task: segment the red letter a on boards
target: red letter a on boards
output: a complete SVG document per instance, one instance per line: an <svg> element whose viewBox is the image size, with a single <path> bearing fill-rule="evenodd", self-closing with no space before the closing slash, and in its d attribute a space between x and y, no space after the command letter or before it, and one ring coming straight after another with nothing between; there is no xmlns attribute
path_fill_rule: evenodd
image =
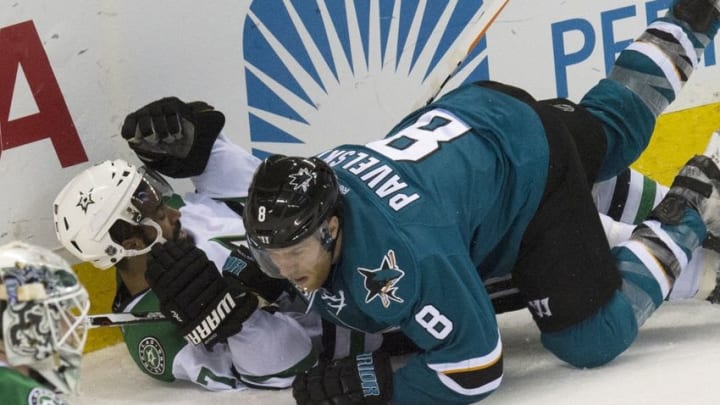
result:
<svg viewBox="0 0 720 405"><path fill-rule="evenodd" d="M38 34L32 21L27 21L0 29L0 93L0 133L2 137L2 151L47 138L51 140L62 167L71 166L88 160L86 154ZM8 121L17 74L21 65L39 112L32 115Z"/></svg>

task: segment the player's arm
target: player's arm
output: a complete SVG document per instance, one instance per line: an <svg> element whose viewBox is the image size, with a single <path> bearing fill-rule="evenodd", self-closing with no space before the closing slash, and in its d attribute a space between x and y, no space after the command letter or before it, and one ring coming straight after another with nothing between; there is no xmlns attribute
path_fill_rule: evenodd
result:
<svg viewBox="0 0 720 405"><path fill-rule="evenodd" d="M232 361L226 350L207 351L203 346L190 345L180 334L176 325L169 321L161 321L147 324L124 326L122 330L124 341L132 358L142 372L155 379L166 382L172 382L178 380L190 381L212 391L220 391L244 388L232 370ZM132 301L129 306L121 309L125 312L140 311L156 311L160 308L158 297L149 289L141 296Z"/></svg>
<svg viewBox="0 0 720 405"><path fill-rule="evenodd" d="M224 115L203 101L185 102L176 97L166 97L155 101L127 115L122 126L121 134L130 147L147 166L165 175L176 178L190 177L197 191L218 199L243 197L247 195L250 180L260 160L221 134L225 119Z"/></svg>
<svg viewBox="0 0 720 405"><path fill-rule="evenodd" d="M246 387L275 389L289 387L295 374L311 367L316 359L308 338L302 332L288 326L293 324L281 315L276 318L262 311L257 311L246 323L243 332L233 337L229 337L227 343L215 344L210 351L205 345L194 345L187 342L172 322L158 322L151 324L127 326L123 328L124 339L131 356L141 370L150 377L167 382L179 380L189 381L211 391L239 390Z"/></svg>
<svg viewBox="0 0 720 405"><path fill-rule="evenodd" d="M296 375L312 368L317 360L317 354L307 333L297 322L286 314L279 312L272 312L261 309L253 314L244 324L241 332L227 338L228 355L232 360L236 376L246 385L256 388L286 388L291 386Z"/></svg>
<svg viewBox="0 0 720 405"><path fill-rule="evenodd" d="M380 298L370 300L363 309L372 319L401 326L404 333L421 349L420 353L411 357L405 366L391 374L388 357L378 353L356 356L325 363L298 377L292 389L298 404L319 404L323 400L340 402L343 398L365 404L407 403L468 403L480 400L492 392L499 386L502 376L502 350L493 308L482 287L475 282L458 282L457 278L445 276L456 272L446 268L450 265L464 267L468 278L475 273L475 269L463 255L458 255L442 259L430 258L418 267L432 269L423 273L423 280L416 280L408 269L395 285L394 299L385 307ZM362 296L355 302L366 302L366 295L359 290ZM373 383L359 384L360 380Z"/></svg>
<svg viewBox="0 0 720 405"><path fill-rule="evenodd" d="M259 308L257 296L251 292L249 280L241 276L253 266L255 262L249 262L233 271L224 271L221 275L201 250L188 241L170 242L153 246L146 276L151 287L159 298L161 311L178 326L180 334L189 342L213 350L220 344L227 346L237 377L246 384L258 387L286 387L290 385L294 374L312 366L316 358L309 336L295 320L282 314Z"/></svg>
<svg viewBox="0 0 720 405"><path fill-rule="evenodd" d="M169 321L123 327L122 331L125 343L132 358L142 372L155 379L166 382L173 382L177 380L189 381L211 391L238 390L248 386L256 388L285 388L291 385L294 374L312 366L316 360L310 341L295 321L282 314L273 315L264 311L259 311L247 320L242 336L228 338L227 344L216 344L211 352L203 345L192 345L185 340L175 324ZM156 295L150 290L122 311L142 311L159 310L160 305Z"/></svg>
<svg viewBox="0 0 720 405"><path fill-rule="evenodd" d="M243 324L241 332L229 337L227 343L238 377L246 384L254 387L273 388L285 388L290 386L296 374L311 368L318 358L308 331L292 316L276 310L276 306L265 306L253 313ZM244 289L250 291L269 303L275 303L284 293L293 289L287 280L271 278L261 271L257 263L245 246L239 246L231 253L223 268L223 274L230 277Z"/></svg>
<svg viewBox="0 0 720 405"><path fill-rule="evenodd" d="M121 134L131 148L145 165L165 175L175 178L197 176L204 171L209 159L211 149L225 122L225 116L206 103L201 101L186 103L176 97L167 97L155 101L127 115L121 129Z"/></svg>
<svg viewBox="0 0 720 405"><path fill-rule="evenodd" d="M418 286L415 302L404 304L409 311L402 321L402 329L421 349L420 353L410 358L405 366L395 372L393 382L393 399L403 403L467 403L479 401L494 391L501 383L503 371L503 350L492 304L482 286L473 279L477 272L467 257L462 255L454 255L446 257L429 257L417 266L428 271L421 271L422 278L414 283Z"/></svg>
<svg viewBox="0 0 720 405"><path fill-rule="evenodd" d="M148 283L159 299L161 312L169 319L176 324L187 341L196 344L204 344L210 347L219 342L224 342L226 338L242 330L243 323L258 307L258 298L236 282L232 274L222 275L208 258L204 252L187 239L154 245L151 251L145 276Z"/></svg>
<svg viewBox="0 0 720 405"><path fill-rule="evenodd" d="M213 145L208 162L203 172L191 178L197 192L205 194L215 199L222 200L246 197L250 181L256 168L259 164L260 160L222 134L220 134Z"/></svg>

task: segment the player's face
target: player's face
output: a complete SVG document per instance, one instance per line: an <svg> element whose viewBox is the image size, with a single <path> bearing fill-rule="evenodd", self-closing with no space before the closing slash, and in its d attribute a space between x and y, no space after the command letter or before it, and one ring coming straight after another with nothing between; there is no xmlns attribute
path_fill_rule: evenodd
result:
<svg viewBox="0 0 720 405"><path fill-rule="evenodd" d="M142 180L132 197L132 203L140 212L143 218L149 219L159 225L164 239L174 241L186 237L186 233L182 230L180 220L180 211L166 204L167 198L173 197L172 188L156 173L147 169L143 168ZM155 228L151 226L145 226L145 236L146 240L152 241L156 240L157 232Z"/></svg>
<svg viewBox="0 0 720 405"><path fill-rule="evenodd" d="M268 257L279 271L280 275L294 283L300 289L307 291L312 291L320 288L327 278L331 267L332 258L330 252L323 247L318 237L311 235L295 245L286 248L274 249L267 249L267 253Z"/></svg>
<svg viewBox="0 0 720 405"><path fill-rule="evenodd" d="M165 239L175 241L183 239L187 236L185 231L181 227L180 217L181 217L179 210L170 207L163 203L159 203L150 218L158 224L162 230L162 234Z"/></svg>
<svg viewBox="0 0 720 405"><path fill-rule="evenodd" d="M171 240L176 241L187 236L185 231L181 227L180 217L181 217L179 210L171 207L164 203L160 197L155 194L148 193L143 199L140 209L143 217L151 219L160 226L164 240ZM155 240L155 234L156 230L152 227L148 226L144 226L144 231L146 235L146 240Z"/></svg>

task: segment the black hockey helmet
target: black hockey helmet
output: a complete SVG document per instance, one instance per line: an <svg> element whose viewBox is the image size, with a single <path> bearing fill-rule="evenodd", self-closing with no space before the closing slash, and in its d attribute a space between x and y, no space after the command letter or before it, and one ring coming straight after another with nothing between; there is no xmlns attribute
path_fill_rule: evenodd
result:
<svg viewBox="0 0 720 405"><path fill-rule="evenodd" d="M243 219L250 247L255 249L282 248L296 244L317 230L329 216L336 212L340 199L338 184L335 174L328 164L318 158L289 157L282 155L271 155L259 166L253 177L243 215Z"/></svg>

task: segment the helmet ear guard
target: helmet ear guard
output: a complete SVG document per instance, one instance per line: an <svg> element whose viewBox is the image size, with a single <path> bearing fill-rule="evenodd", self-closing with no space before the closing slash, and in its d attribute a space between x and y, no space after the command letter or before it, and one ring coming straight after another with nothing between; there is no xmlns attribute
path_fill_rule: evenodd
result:
<svg viewBox="0 0 720 405"><path fill-rule="evenodd" d="M321 235L321 239L320 241L322 245L326 250L331 251L335 243L335 238L333 238L327 226L323 225L320 229Z"/></svg>

